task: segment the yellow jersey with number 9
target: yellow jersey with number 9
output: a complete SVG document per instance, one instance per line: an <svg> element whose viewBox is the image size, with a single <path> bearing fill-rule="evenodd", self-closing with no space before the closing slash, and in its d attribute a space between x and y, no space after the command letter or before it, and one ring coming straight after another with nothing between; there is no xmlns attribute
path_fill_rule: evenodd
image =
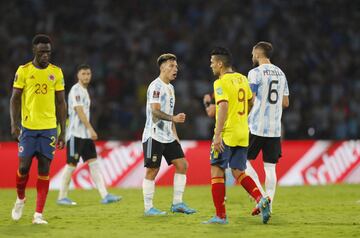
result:
<svg viewBox="0 0 360 238"><path fill-rule="evenodd" d="M218 79L214 83L214 91L216 107L216 121L218 117L219 105L220 102L227 101L228 103L228 110L225 123L223 129L222 134L222 138L225 144L232 147L237 146L247 147L249 143L248 114L248 100L252 99L252 94L247 78L243 75L239 73L234 72L232 73L227 73L223 75Z"/></svg>
<svg viewBox="0 0 360 238"><path fill-rule="evenodd" d="M55 65L49 64L48 67L43 69L35 67L30 61L29 63L19 66L14 79L13 87L15 88L22 89L21 112L21 123L23 127L35 130L52 129L57 127L56 122L55 91L63 91L65 86L63 74L61 69Z"/></svg>

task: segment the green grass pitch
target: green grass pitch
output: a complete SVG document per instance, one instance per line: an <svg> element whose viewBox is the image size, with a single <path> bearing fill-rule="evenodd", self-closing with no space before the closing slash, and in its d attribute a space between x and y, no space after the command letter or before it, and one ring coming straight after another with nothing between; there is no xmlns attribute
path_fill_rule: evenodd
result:
<svg viewBox="0 0 360 238"><path fill-rule="evenodd" d="M198 213L192 215L176 214L169 213L166 217L143 217L143 210L142 191L138 189L112 189L112 193L122 195L124 199L119 203L104 205L99 204L100 198L96 190L80 190L70 191L70 197L79 204L74 207L63 207L56 205L57 191L50 191L45 209L44 216L49 221L49 225L32 225L31 221L35 205L35 190L28 189L27 194L27 201L22 219L18 222L11 221L10 213L16 196L14 190L0 190L0 237L32 237L41 238L62 237L95 238L110 237L188 237L192 238L205 237L236 237L240 238L263 237L308 237L360 237L360 185L334 185L326 186L278 187L272 217L267 225L262 224L260 216L252 217L250 213L254 205L240 186L227 188L227 211L229 219L229 225L204 225L200 223L210 218L214 213L210 186L193 186L186 189L184 200L192 207L197 209ZM172 187L157 187L154 200L155 207L169 211L172 196Z"/></svg>

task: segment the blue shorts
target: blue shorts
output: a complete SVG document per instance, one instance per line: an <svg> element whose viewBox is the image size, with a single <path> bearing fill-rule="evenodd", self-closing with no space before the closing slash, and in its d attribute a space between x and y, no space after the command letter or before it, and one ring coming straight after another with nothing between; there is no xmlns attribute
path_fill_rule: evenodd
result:
<svg viewBox="0 0 360 238"><path fill-rule="evenodd" d="M38 130L33 130L22 127L21 132L19 139L19 145L18 149L19 151L18 156L22 158L27 158L35 156L38 153L43 155L49 159L53 159L55 152L56 143L57 137L57 128L52 129Z"/></svg>
<svg viewBox="0 0 360 238"><path fill-rule="evenodd" d="M231 147L224 144L225 150L221 153L214 151L213 146L211 146L211 150L210 155L211 165L216 165L224 169L225 169L229 167L233 169L238 169L242 171L245 171L246 167L247 157L247 147L235 146L237 147Z"/></svg>

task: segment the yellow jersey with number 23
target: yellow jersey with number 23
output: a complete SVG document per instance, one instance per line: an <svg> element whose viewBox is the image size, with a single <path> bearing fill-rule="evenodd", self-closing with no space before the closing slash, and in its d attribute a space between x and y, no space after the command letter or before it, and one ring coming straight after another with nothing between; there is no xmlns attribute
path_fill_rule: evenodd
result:
<svg viewBox="0 0 360 238"><path fill-rule="evenodd" d="M65 85L62 70L57 66L50 64L45 68L43 69L35 67L32 62L19 66L19 67L16 73L13 85L14 88L22 89L21 114L21 123L23 127L34 130L40 130L56 128L56 118L55 95L55 91L63 91Z"/></svg>

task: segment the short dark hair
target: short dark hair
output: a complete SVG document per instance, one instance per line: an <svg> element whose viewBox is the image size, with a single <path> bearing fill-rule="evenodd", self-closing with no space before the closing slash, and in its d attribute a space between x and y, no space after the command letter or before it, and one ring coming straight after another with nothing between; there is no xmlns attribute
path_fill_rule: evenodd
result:
<svg viewBox="0 0 360 238"><path fill-rule="evenodd" d="M36 35L35 35L32 41L33 46L34 45L38 45L40 43L48 44L49 42L51 45L51 40L49 36L44 34L38 34Z"/></svg>
<svg viewBox="0 0 360 238"><path fill-rule="evenodd" d="M173 54L169 53L165 53L165 54L160 55L157 60L157 63L159 67L163 64L161 63L163 63L169 60L177 60L177 57Z"/></svg>
<svg viewBox="0 0 360 238"><path fill-rule="evenodd" d="M224 47L215 47L211 52L211 56L215 56L219 58L223 63L225 67L229 67L232 66L232 55L228 49Z"/></svg>
<svg viewBox="0 0 360 238"><path fill-rule="evenodd" d="M259 49L263 50L264 54L267 58L271 58L273 53L273 47L271 43L269 42L263 41L261 41L257 43L254 47L255 49Z"/></svg>
<svg viewBox="0 0 360 238"><path fill-rule="evenodd" d="M77 74L80 70L84 70L91 69L90 65L83 63L85 64L81 64L77 66L76 72Z"/></svg>

